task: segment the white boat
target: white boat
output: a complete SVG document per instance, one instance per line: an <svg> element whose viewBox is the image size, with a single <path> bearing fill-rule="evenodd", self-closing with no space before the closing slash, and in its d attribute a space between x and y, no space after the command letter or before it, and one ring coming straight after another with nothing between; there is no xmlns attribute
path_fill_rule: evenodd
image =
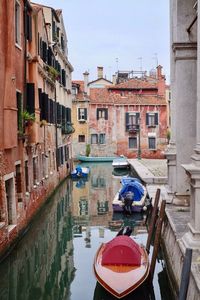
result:
<svg viewBox="0 0 200 300"><path fill-rule="evenodd" d="M129 163L127 159L125 158L127 157L122 156L114 159L113 160L112 164L113 168L116 168L114 169L121 168L119 169L123 168L127 168L129 167Z"/></svg>

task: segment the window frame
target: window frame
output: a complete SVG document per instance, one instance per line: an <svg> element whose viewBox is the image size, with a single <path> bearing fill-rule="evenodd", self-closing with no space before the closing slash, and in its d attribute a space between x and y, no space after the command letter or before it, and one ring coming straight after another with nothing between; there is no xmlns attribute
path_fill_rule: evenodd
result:
<svg viewBox="0 0 200 300"><path fill-rule="evenodd" d="M98 134L91 134L91 144L95 144L95 145L98 144ZM93 138L95 135L96 139L96 142L95 143L93 142Z"/></svg>
<svg viewBox="0 0 200 300"><path fill-rule="evenodd" d="M158 112L150 111L151 112L147 112L146 115L146 125L149 127L154 127L158 126L159 122L158 118L159 118ZM152 119L154 120L152 123ZM151 123L150 121L151 119Z"/></svg>
<svg viewBox="0 0 200 300"><path fill-rule="evenodd" d="M15 45L18 45L16 46L21 47L21 5L19 1L17 0L15 0Z"/></svg>
<svg viewBox="0 0 200 300"><path fill-rule="evenodd" d="M86 139L85 140L85 135L78 135L78 142L81 143L85 143ZM81 142L80 137L84 137L84 141L82 141Z"/></svg>
<svg viewBox="0 0 200 300"><path fill-rule="evenodd" d="M157 149L156 144L156 137L152 136L149 136L148 139L148 149L151 150L156 150ZM154 143L155 147L154 148L150 147L150 140L154 140Z"/></svg>
<svg viewBox="0 0 200 300"><path fill-rule="evenodd" d="M134 137L132 136L133 137L129 137L128 142L129 149L138 149L138 139L135 135ZM136 147L131 147L130 144L130 140L135 140L136 142Z"/></svg>

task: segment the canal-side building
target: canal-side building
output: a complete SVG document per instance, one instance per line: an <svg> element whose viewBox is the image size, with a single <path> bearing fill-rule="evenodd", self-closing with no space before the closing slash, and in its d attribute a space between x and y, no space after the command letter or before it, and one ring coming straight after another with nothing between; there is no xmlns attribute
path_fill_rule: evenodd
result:
<svg viewBox="0 0 200 300"><path fill-rule="evenodd" d="M200 238L200 151L200 52L199 44L200 38L200 25L198 11L199 1L175 0L170 0L170 6L171 42L170 46L171 58L171 91L172 95L171 104L171 137L169 146L166 152L166 156L168 161L168 192L169 199L175 206L172 214L167 210L168 221L168 225L165 231L164 240L168 260L177 286L180 287L181 273L186 248L193 249L192 263L187 298L191 300L195 299L199 299L200 291L199 260ZM178 226L174 226L174 218L180 222ZM180 214L181 208L185 213ZM177 205L181 206L178 211Z"/></svg>
<svg viewBox="0 0 200 300"><path fill-rule="evenodd" d="M91 147L91 155L98 156L103 156L124 155L130 158L140 157L147 158L163 158L167 142L168 113L166 97L166 90L165 77L162 73L162 66L157 66L157 73L149 76L145 73L140 77L128 77L129 73L122 72L118 72L117 77L113 78L115 84L99 87L90 86L90 99L88 119L89 125L89 136Z"/></svg>
<svg viewBox="0 0 200 300"><path fill-rule="evenodd" d="M20 234L28 224L36 212L47 197L59 183L63 179L69 174L72 165L71 160L72 155L71 142L71 136L74 130L72 126L71 113L71 73L73 69L67 58L67 38L62 17L62 12L49 7L33 4L28 1L17 1L2 1L0 5L0 22L2 26L0 34L1 41L0 48L0 57L2 69L1 76L1 106L1 113L0 126L1 130L0 145L0 247L0 256Z"/></svg>
<svg viewBox="0 0 200 300"><path fill-rule="evenodd" d="M88 128L89 130L88 123L88 119L89 101L90 101L88 93L88 77L89 73L85 71L84 76L84 81L73 81L72 84L72 113L73 125L75 129L76 129L74 134L73 135L73 157L76 158L76 156L80 154L80 153L85 155L86 153L86 148L89 147L89 137Z"/></svg>

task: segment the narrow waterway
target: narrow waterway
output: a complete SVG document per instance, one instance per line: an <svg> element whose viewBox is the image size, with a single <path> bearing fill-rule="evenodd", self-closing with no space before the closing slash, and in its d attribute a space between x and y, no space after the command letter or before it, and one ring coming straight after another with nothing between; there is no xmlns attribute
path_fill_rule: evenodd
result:
<svg viewBox="0 0 200 300"><path fill-rule="evenodd" d="M109 240L116 235L116 233L123 224L132 226L133 230L133 237L137 242L145 244L147 236L145 222L145 215L141 214L135 214L128 218L123 216L123 214L113 214L112 209L112 200L120 185L120 177L116 174L112 174L112 166L110 163L100 164L90 164L91 174L88 181L73 182L68 178L55 192L37 216L30 226L27 232L13 251L0 265L0 300L7 300L97 300L115 299L103 290L100 285L96 284L96 280L93 273L93 260L96 252L101 243ZM164 261L161 257L156 265L156 269L153 284L151 291L144 288L124 299L137 299L141 300L148 299L173 299L169 288L165 270L165 265Z"/></svg>

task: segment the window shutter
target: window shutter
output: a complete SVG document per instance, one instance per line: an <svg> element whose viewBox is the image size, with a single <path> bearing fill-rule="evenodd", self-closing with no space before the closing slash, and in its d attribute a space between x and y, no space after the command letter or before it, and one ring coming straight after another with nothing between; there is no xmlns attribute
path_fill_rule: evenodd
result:
<svg viewBox="0 0 200 300"><path fill-rule="evenodd" d="M146 113L146 125L149 125L149 115L150 114Z"/></svg>
<svg viewBox="0 0 200 300"><path fill-rule="evenodd" d="M87 108L84 108L84 117L86 121L87 119Z"/></svg>
<svg viewBox="0 0 200 300"><path fill-rule="evenodd" d="M96 110L97 116L97 120L99 120L99 109L97 107L97 112Z"/></svg>
<svg viewBox="0 0 200 300"><path fill-rule="evenodd" d="M50 104L50 123L53 124L54 122L54 114L53 107L54 109L53 104L53 100L51 99L49 100Z"/></svg>
<svg viewBox="0 0 200 300"><path fill-rule="evenodd" d="M47 62L49 66L52 66L52 60L53 54L51 48L48 48L47 54L48 52L47 58Z"/></svg>
<svg viewBox="0 0 200 300"><path fill-rule="evenodd" d="M62 85L65 86L66 86L66 73L64 69L62 69Z"/></svg>
<svg viewBox="0 0 200 300"><path fill-rule="evenodd" d="M34 83L27 83L27 99L26 108L27 110L30 114L35 113L35 94Z"/></svg>
<svg viewBox="0 0 200 300"><path fill-rule="evenodd" d="M80 108L78 108L78 119L79 121L81 117L80 112Z"/></svg>
<svg viewBox="0 0 200 300"><path fill-rule="evenodd" d="M31 15L27 14L26 21L26 36L27 40L32 41L32 19Z"/></svg>
<svg viewBox="0 0 200 300"><path fill-rule="evenodd" d="M49 119L48 112L49 112L48 107L49 98L48 100L48 94L45 93L44 98L44 121L45 119L48 123Z"/></svg>
<svg viewBox="0 0 200 300"><path fill-rule="evenodd" d="M126 131L128 131L129 119L129 114L127 111L125 114L125 119L126 125L125 123L126 129Z"/></svg>
<svg viewBox="0 0 200 300"><path fill-rule="evenodd" d="M47 62L47 46L46 42L42 41L42 58L44 62Z"/></svg>
<svg viewBox="0 0 200 300"><path fill-rule="evenodd" d="M65 106L62 106L62 127L65 128L66 122L66 110Z"/></svg>
<svg viewBox="0 0 200 300"><path fill-rule="evenodd" d="M57 123L60 124L61 124L61 106L58 102L57 104Z"/></svg>
<svg viewBox="0 0 200 300"><path fill-rule="evenodd" d="M136 113L136 125L140 125L139 124L140 113Z"/></svg>
<svg viewBox="0 0 200 300"><path fill-rule="evenodd" d="M40 88L38 88L38 94L39 102L40 116L40 122L42 119L42 89Z"/></svg>
<svg viewBox="0 0 200 300"><path fill-rule="evenodd" d="M158 125L158 113L155 113L155 125Z"/></svg>
<svg viewBox="0 0 200 300"><path fill-rule="evenodd" d="M105 120L108 120L108 109L106 107L105 112Z"/></svg>
<svg viewBox="0 0 200 300"><path fill-rule="evenodd" d="M56 103L57 102L53 101L53 124L56 124L56 113L57 109L56 111L57 108Z"/></svg>
<svg viewBox="0 0 200 300"><path fill-rule="evenodd" d="M71 109L70 108L66 108L67 110L66 121L70 123L71 123Z"/></svg>

